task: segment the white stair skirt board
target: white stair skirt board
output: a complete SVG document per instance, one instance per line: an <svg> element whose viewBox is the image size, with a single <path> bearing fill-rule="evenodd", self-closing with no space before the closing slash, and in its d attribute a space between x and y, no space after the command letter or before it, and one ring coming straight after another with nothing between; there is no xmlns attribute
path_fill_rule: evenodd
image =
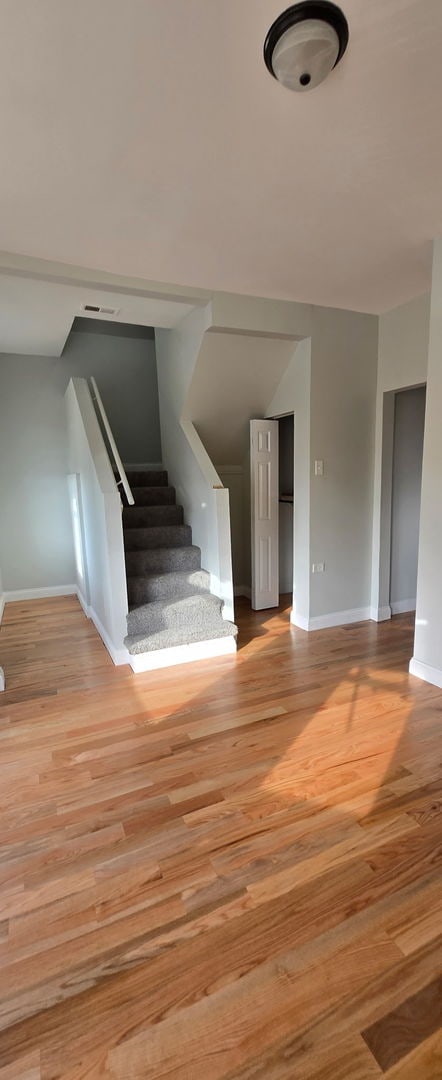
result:
<svg viewBox="0 0 442 1080"><path fill-rule="evenodd" d="M299 614L292 610L290 618L291 623L299 628L309 632L312 631L336 627L370 620L370 608L351 609L324 615L307 618Z"/></svg>
<svg viewBox="0 0 442 1080"><path fill-rule="evenodd" d="M416 609L416 598L411 599L407 599L400 601L391 601L391 611L392 615L403 614L403 613L414 612Z"/></svg>
<svg viewBox="0 0 442 1080"><path fill-rule="evenodd" d="M80 591L76 588L75 592L86 616L92 621L108 652L115 666L120 666L129 663L130 657L127 649L123 646L118 647L112 642L107 633L94 609L87 604Z"/></svg>
<svg viewBox="0 0 442 1080"><path fill-rule="evenodd" d="M392 613L390 605L386 605L378 608L372 607L370 609L370 614L369 616L370 620L378 622L390 620Z"/></svg>
<svg viewBox="0 0 442 1080"><path fill-rule="evenodd" d="M0 692L3 692L5 689L5 678L3 668L0 667Z"/></svg>
<svg viewBox="0 0 442 1080"><path fill-rule="evenodd" d="M442 689L442 670L426 664L413 657L410 661L409 666L409 670L410 674L420 679L436 686Z"/></svg>
<svg viewBox="0 0 442 1080"><path fill-rule="evenodd" d="M191 662L233 654L237 651L236 639L233 635L212 640L196 642L139 654L129 655L129 662L134 673L140 673Z"/></svg>

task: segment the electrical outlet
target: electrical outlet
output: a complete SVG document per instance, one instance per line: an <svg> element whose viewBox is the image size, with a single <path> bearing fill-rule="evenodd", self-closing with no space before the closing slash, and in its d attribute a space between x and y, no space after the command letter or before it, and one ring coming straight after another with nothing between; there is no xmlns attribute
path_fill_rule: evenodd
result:
<svg viewBox="0 0 442 1080"><path fill-rule="evenodd" d="M324 562L320 562L318 563L314 563L312 566L312 572L315 573L323 573L325 570L325 564Z"/></svg>
<svg viewBox="0 0 442 1080"><path fill-rule="evenodd" d="M315 476L320 477L324 476L324 461L322 460L315 460L314 466L314 470Z"/></svg>

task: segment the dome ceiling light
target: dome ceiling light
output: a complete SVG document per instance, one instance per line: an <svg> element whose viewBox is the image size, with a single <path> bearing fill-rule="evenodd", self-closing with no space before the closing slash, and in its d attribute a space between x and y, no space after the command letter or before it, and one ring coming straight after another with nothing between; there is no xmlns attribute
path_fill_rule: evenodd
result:
<svg viewBox="0 0 442 1080"><path fill-rule="evenodd" d="M339 62L347 47L349 35L348 24L345 16L338 6L328 0L305 0L290 7L277 18L268 31L264 46L264 60L269 71L277 80L290 89L302 92L313 89L322 82Z"/></svg>

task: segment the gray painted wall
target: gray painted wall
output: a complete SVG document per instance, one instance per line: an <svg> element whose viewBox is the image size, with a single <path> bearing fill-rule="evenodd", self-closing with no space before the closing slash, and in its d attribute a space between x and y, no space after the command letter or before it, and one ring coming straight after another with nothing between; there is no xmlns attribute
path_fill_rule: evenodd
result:
<svg viewBox="0 0 442 1080"><path fill-rule="evenodd" d="M157 375L155 351L154 331L148 328L106 323L98 320L76 319L61 358L57 372L64 391L71 376L95 377L114 435L123 463L161 463L161 449Z"/></svg>
<svg viewBox="0 0 442 1080"><path fill-rule="evenodd" d="M57 380L54 376L55 359L1 354L0 359L0 560L5 591L61 586L74 583L74 557L67 485L67 445L64 400Z"/></svg>
<svg viewBox="0 0 442 1080"><path fill-rule="evenodd" d="M370 602L373 474L378 340L378 318L372 315L318 308L314 311L312 341L311 388L310 526L311 534L310 564L325 562L325 572L311 577L310 616L367 608ZM324 460L324 476L314 477L314 463L315 459Z"/></svg>
<svg viewBox="0 0 442 1080"><path fill-rule="evenodd" d="M400 392L395 396L393 458L390 600L394 611L394 606L409 601L415 603L416 594L422 467L426 392L424 386Z"/></svg>
<svg viewBox="0 0 442 1080"><path fill-rule="evenodd" d="M106 332L72 332L61 358L0 354L0 561L5 591L68 585L75 581L71 525L67 488L67 438L64 393L70 377L95 375L123 460L127 462L161 462L158 399L154 339L139 337L115 335L106 323Z"/></svg>

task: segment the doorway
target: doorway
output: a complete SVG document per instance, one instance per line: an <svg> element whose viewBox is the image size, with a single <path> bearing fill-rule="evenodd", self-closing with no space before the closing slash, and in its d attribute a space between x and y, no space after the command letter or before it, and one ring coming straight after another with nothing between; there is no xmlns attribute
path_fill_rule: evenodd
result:
<svg viewBox="0 0 442 1080"><path fill-rule="evenodd" d="M279 596L293 592L294 531L294 414L289 414L278 419L279 464L278 475L279 501Z"/></svg>
<svg viewBox="0 0 442 1080"><path fill-rule="evenodd" d="M390 591L389 600L392 615L414 611L416 607L416 596L421 489L426 393L425 385L395 392L394 405L391 504L390 575Z"/></svg>

